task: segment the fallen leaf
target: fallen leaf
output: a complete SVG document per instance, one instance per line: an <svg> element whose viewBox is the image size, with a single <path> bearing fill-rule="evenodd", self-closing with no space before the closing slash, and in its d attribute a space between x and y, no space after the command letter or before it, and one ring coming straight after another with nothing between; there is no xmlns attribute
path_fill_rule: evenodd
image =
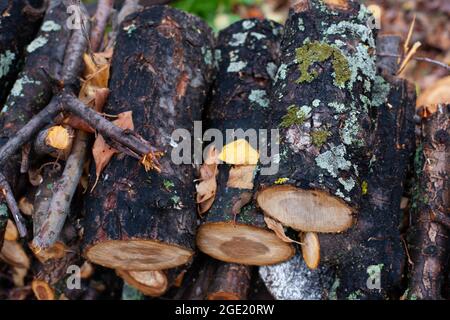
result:
<svg viewBox="0 0 450 320"><path fill-rule="evenodd" d="M227 187L233 188L244 189L253 189L253 183L256 165L242 165L240 166L233 166L229 172L229 177L227 183Z"/></svg>
<svg viewBox="0 0 450 320"><path fill-rule="evenodd" d="M252 198L252 193L248 192L244 192L238 196L240 197L235 202L232 207L232 214L235 216L239 214L242 208L250 202Z"/></svg>
<svg viewBox="0 0 450 320"><path fill-rule="evenodd" d="M259 159L259 155L258 151L253 148L245 139L239 139L225 145L219 155L218 158L222 161L228 164L241 165L257 165Z"/></svg>
<svg viewBox="0 0 450 320"><path fill-rule="evenodd" d="M416 104L417 108L421 107L434 105L444 103L450 103L450 75L437 81L423 92L423 93L419 95L418 99Z"/></svg>
<svg viewBox="0 0 450 320"><path fill-rule="evenodd" d="M300 245L302 245L302 243L294 240L286 236L283 225L281 223L274 220L267 216L265 216L264 219L268 228L274 232L278 238L284 242L291 243L296 243Z"/></svg>
<svg viewBox="0 0 450 320"><path fill-rule="evenodd" d="M107 144L103 137L99 134L96 139L94 143L92 151L96 167L96 180L92 189L91 188L91 192L95 187L102 172L109 162L115 153L118 153L118 151ZM132 111L128 111L119 114L117 119L113 123L121 129L125 129L134 130L134 126L132 116Z"/></svg>

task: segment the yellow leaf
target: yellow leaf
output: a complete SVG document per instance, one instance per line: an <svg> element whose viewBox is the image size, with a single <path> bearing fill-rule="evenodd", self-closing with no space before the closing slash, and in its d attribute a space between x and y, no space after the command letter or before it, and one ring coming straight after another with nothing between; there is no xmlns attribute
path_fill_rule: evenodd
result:
<svg viewBox="0 0 450 320"><path fill-rule="evenodd" d="M259 155L258 151L253 148L245 139L238 139L224 146L218 158L222 161L228 164L241 165L257 165L259 159Z"/></svg>

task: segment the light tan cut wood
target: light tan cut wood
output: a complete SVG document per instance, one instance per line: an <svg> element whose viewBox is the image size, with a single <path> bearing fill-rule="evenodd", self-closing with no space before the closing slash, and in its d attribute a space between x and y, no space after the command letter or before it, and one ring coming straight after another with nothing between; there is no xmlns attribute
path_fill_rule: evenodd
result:
<svg viewBox="0 0 450 320"><path fill-rule="evenodd" d="M15 241L11 241L5 240L1 249L0 254L0 260L2 260L8 264L15 267L21 267L19 268L29 269L30 265L30 260L28 256L25 252L21 244Z"/></svg>
<svg viewBox="0 0 450 320"><path fill-rule="evenodd" d="M114 269L138 271L150 271L170 269L186 263L191 259L193 252L178 246L150 240L110 240L95 244L87 248L86 253L87 258L92 262L106 267Z"/></svg>
<svg viewBox="0 0 450 320"><path fill-rule="evenodd" d="M304 260L309 269L315 269L319 266L320 258L320 245L319 238L317 234L313 232L307 232L305 233L301 233L300 238L303 245L301 246L302 254Z"/></svg>
<svg viewBox="0 0 450 320"><path fill-rule="evenodd" d="M258 192L256 199L259 207L263 210L265 214L290 227L298 231L328 233L336 233L346 231L353 223L352 209L338 198L320 190L305 190L286 185L281 186L273 186Z"/></svg>
<svg viewBox="0 0 450 320"><path fill-rule="evenodd" d="M216 259L227 262L249 265L271 265L285 261L292 257L294 253L293 247L289 244L281 241L273 232L259 228L253 227L248 225L236 224L232 222L217 222L202 225L199 229L197 235L197 244L200 250Z"/></svg>
<svg viewBox="0 0 450 320"><path fill-rule="evenodd" d="M19 238L19 234L17 229L14 223L11 219L8 219L4 236L4 240L15 241Z"/></svg>
<svg viewBox="0 0 450 320"><path fill-rule="evenodd" d="M162 295L167 291L168 287L168 281L165 272L161 271L138 271L116 270L116 272L125 282L134 287L144 294L150 296L154 297L158 297Z"/></svg>
<svg viewBox="0 0 450 320"><path fill-rule="evenodd" d="M47 282L40 280L33 280L31 286L37 300L55 300L55 294L53 289Z"/></svg>

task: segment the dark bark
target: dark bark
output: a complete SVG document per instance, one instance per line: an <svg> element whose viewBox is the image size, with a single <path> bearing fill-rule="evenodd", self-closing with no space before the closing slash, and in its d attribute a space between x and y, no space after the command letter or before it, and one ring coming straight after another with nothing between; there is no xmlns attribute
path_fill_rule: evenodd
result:
<svg viewBox="0 0 450 320"><path fill-rule="evenodd" d="M194 174L192 165L175 165L170 158L172 148L170 142L172 133L175 129L184 128L193 133L193 120L199 120L214 70L204 54L211 51L213 42L211 30L197 18L164 6L158 6L130 15L121 26L113 59L110 83L111 94L104 111L110 115L132 110L135 131L164 153L160 160L161 172L148 172L131 157L122 155L114 157L104 171L99 183L86 200L85 243L85 254L91 261L112 268L140 271L165 269L184 264L192 257L196 220L193 197L194 191L193 186ZM95 181L94 165L91 169L91 184ZM99 256L109 250L111 254L107 257Z"/></svg>
<svg viewBox="0 0 450 320"><path fill-rule="evenodd" d="M21 67L25 48L34 38L44 13L42 0L31 0L27 1L23 0L2 0L0 4L0 106L4 103L9 91L11 88Z"/></svg>
<svg viewBox="0 0 450 320"><path fill-rule="evenodd" d="M250 287L251 273L251 267L243 265L228 263L221 263L216 270L213 280L208 289L208 300L247 300Z"/></svg>
<svg viewBox="0 0 450 320"><path fill-rule="evenodd" d="M175 296L175 299L192 300L205 300L207 297L209 287L214 278L214 274L216 270L217 266L217 262L209 257L203 257L199 263L195 263L189 271L187 278L184 282L184 287L181 291L179 295Z"/></svg>
<svg viewBox="0 0 450 320"><path fill-rule="evenodd" d="M252 129L257 136L260 129L265 129L269 108L268 99L280 54L278 36L282 31L281 26L272 22L253 19L237 22L220 33L215 54L218 61L218 74L213 88L212 99L205 112L206 127L220 130L225 138L228 130L243 129L242 133ZM253 191L253 176L257 172L256 165L248 166L251 180L241 185L229 185L231 170L241 170L244 166L221 164L218 167L217 188L214 202L206 217L205 223L200 227L197 237L197 244L201 250L217 259L229 262L260 265L277 263L287 259L292 255L293 251L289 244L282 242L266 227L263 215L257 211L252 203ZM218 144L227 144L236 139L248 139L255 151L263 141L252 141L251 137L239 136L237 131L235 137L230 137L225 141L214 141Z"/></svg>
<svg viewBox="0 0 450 320"><path fill-rule="evenodd" d="M370 15L366 9L355 1L348 1L347 9L331 9L320 0L298 1L291 10L282 40L281 50L283 54L270 102L272 109L270 127L280 129L279 153L271 156L279 161L279 170L275 175L261 176L261 190L257 196L258 203L266 214L299 231L333 232L346 230L351 224L351 215L357 212L361 201L361 185L370 157L369 140L371 128L369 113L371 95L376 72L374 35L365 23ZM316 226L306 226L304 222L310 218L316 221L331 214L329 208L330 204L342 218L341 224L335 228L323 228ZM288 210L273 210L267 207L275 200L284 201L288 192L294 197ZM303 208L304 199L315 204L311 211ZM308 219L300 219L308 215Z"/></svg>
<svg viewBox="0 0 450 320"><path fill-rule="evenodd" d="M367 184L367 191L355 225L342 235L320 234L321 258L324 263L330 263L336 267L336 277L339 281L339 286L336 291L337 299L376 299L399 298L403 273L405 265L405 253L400 232L400 226L402 215L400 204L404 189L404 183L409 161L414 149L414 125L415 91L414 86L403 80L385 76L390 88L386 103L378 107L375 134L373 144L375 150L369 174L365 180Z"/></svg>
<svg viewBox="0 0 450 320"><path fill-rule="evenodd" d="M65 30L65 20L67 17L65 10L65 5L60 1L52 1L44 19L42 27L38 33L36 39L41 39L43 44L42 46L30 44L27 50L24 67L7 99L0 115L0 145L4 145L9 138L15 136L20 129L37 113L48 104L52 96L52 91L51 78L56 79L60 79L65 50L68 39L70 35L70 30ZM20 153L17 153L9 162L2 167L2 169L15 192L17 191L18 167L20 160ZM22 35L19 37L14 37L22 39ZM38 29L36 25L33 28ZM30 27L34 26L30 23ZM35 40L38 45L38 40Z"/></svg>
<svg viewBox="0 0 450 320"><path fill-rule="evenodd" d="M411 227L408 233L408 242L413 264L410 276L409 291L407 297L411 299L428 299L435 300L443 298L445 276L448 260L448 230L446 226L436 221L436 217L443 216L447 218L449 214L448 205L450 201L450 164L449 160L450 144L450 105L424 106L428 110L427 115L422 118L421 127L421 133L415 159L415 168L417 187L414 191L411 215Z"/></svg>

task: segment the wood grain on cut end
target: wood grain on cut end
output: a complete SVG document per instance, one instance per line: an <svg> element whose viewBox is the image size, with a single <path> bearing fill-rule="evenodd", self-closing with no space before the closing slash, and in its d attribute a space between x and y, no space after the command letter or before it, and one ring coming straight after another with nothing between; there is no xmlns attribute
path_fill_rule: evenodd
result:
<svg viewBox="0 0 450 320"><path fill-rule="evenodd" d="M317 234L313 232L307 232L301 234L301 242L303 243L302 248L302 255L305 262L309 269L315 269L319 266L320 258L320 244L319 239Z"/></svg>
<svg viewBox="0 0 450 320"><path fill-rule="evenodd" d="M287 260L293 256L294 252L293 247L289 244L282 242L273 232L259 228L241 224L235 224L231 222L219 222L217 223L208 223L201 226L198 231L197 238L197 244L200 250L216 259L227 262L249 265L269 265L279 263Z"/></svg>
<svg viewBox="0 0 450 320"><path fill-rule="evenodd" d="M166 274L162 271L138 271L116 270L116 273L127 283L137 289L145 295L154 297L158 297L164 294L167 290L169 286L168 281Z"/></svg>
<svg viewBox="0 0 450 320"><path fill-rule="evenodd" d="M150 240L112 240L98 243L91 246L86 250L86 256L92 262L109 268L125 270L142 271L152 271L173 268L186 263L191 259L193 252L178 246L158 242Z"/></svg>
<svg viewBox="0 0 450 320"><path fill-rule="evenodd" d="M29 269L30 265L30 259L19 242L15 241L11 241L5 240L1 249L0 254L0 260L5 262L11 266L18 267L26 269Z"/></svg>
<svg viewBox="0 0 450 320"><path fill-rule="evenodd" d="M259 206L267 215L279 221L284 225L299 231L309 232L332 233L343 232L353 224L352 209L341 200L323 191L317 190L304 190L292 186L282 185L269 187L259 192L256 199Z"/></svg>
<svg viewBox="0 0 450 320"><path fill-rule="evenodd" d="M332 9L342 10L346 10L350 8L348 0L324 0L324 3L329 7Z"/></svg>
<svg viewBox="0 0 450 320"><path fill-rule="evenodd" d="M55 300L55 294L54 290L47 282L40 280L33 280L31 285L33 293L34 293L37 300Z"/></svg>
<svg viewBox="0 0 450 320"><path fill-rule="evenodd" d="M58 241L52 246L48 248L44 249L42 249L38 247L33 246L31 242L29 246L35 255L41 262L45 262L51 259L59 259L64 257L65 256L68 249L64 243Z"/></svg>
<svg viewBox="0 0 450 320"><path fill-rule="evenodd" d="M298 12L303 12L309 10L310 7L309 0L291 0L291 6L295 12L300 13Z"/></svg>

